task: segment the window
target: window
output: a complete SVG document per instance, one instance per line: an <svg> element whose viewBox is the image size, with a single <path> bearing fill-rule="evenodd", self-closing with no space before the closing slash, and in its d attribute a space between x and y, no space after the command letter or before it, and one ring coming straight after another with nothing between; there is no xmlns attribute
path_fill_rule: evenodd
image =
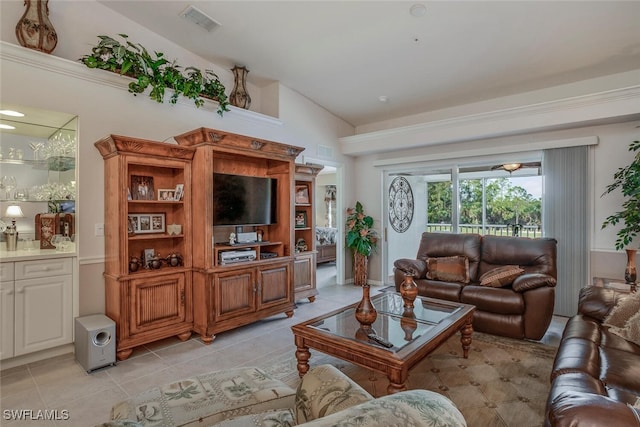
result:
<svg viewBox="0 0 640 427"><path fill-rule="evenodd" d="M511 174L503 170L492 170L488 167L461 168L457 173L457 180L447 179L445 174L425 175L427 190L427 231L454 232L533 237L540 237L542 228L542 179L539 166L527 168Z"/></svg>

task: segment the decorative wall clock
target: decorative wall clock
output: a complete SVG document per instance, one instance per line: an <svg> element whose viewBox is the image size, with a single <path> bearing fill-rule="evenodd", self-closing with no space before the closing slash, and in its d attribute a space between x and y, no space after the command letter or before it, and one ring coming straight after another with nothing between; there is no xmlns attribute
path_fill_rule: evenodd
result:
<svg viewBox="0 0 640 427"><path fill-rule="evenodd" d="M414 211L414 200L412 190L409 182L403 177L395 177L389 188L389 220L393 228L396 232L403 233L408 229L412 222Z"/></svg>

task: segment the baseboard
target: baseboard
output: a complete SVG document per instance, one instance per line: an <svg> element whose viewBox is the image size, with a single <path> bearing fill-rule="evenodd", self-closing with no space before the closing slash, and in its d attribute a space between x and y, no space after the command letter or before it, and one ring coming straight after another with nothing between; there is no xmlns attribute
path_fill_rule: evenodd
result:
<svg viewBox="0 0 640 427"><path fill-rule="evenodd" d="M66 344L54 348L40 351L20 356L15 357L0 361L0 371L47 359L58 356L70 353L74 353L74 344Z"/></svg>

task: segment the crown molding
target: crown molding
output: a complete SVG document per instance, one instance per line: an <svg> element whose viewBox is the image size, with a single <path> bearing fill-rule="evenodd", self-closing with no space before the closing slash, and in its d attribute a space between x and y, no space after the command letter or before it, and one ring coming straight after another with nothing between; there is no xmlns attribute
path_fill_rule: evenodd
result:
<svg viewBox="0 0 640 427"><path fill-rule="evenodd" d="M351 155L361 155L406 149L485 138L495 137L518 133L540 131L575 124L583 126L589 122L595 122L614 118L640 114L640 85L517 107L491 111L439 120L345 137L339 139L343 154Z"/></svg>
<svg viewBox="0 0 640 427"><path fill-rule="evenodd" d="M128 92L128 84L133 80L128 77L104 70L87 68L84 64L19 46L0 40L0 60L5 60L30 67L37 68L69 77L119 89ZM282 126L283 122L277 118L259 113L235 107L230 105L230 111L224 113L224 115L249 122L277 126ZM205 99L205 103L200 109L209 110L213 112L217 111L218 103ZM180 97L177 104L198 108L190 101Z"/></svg>

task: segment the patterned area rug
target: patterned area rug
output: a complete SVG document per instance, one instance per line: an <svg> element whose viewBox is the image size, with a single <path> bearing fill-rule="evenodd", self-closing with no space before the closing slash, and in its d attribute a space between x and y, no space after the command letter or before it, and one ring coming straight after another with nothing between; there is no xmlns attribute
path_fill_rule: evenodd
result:
<svg viewBox="0 0 640 427"><path fill-rule="evenodd" d="M538 427L543 425L544 413L549 386L549 378L556 348L534 342L517 340L475 332L468 359L463 358L459 335L454 336L410 371L407 385L409 389L425 389L438 392L450 398L464 415L469 427ZM311 367L326 363L337 367L375 396L385 395L388 383L386 376L321 353L312 349ZM261 368L293 387L297 386L298 380L295 356Z"/></svg>

